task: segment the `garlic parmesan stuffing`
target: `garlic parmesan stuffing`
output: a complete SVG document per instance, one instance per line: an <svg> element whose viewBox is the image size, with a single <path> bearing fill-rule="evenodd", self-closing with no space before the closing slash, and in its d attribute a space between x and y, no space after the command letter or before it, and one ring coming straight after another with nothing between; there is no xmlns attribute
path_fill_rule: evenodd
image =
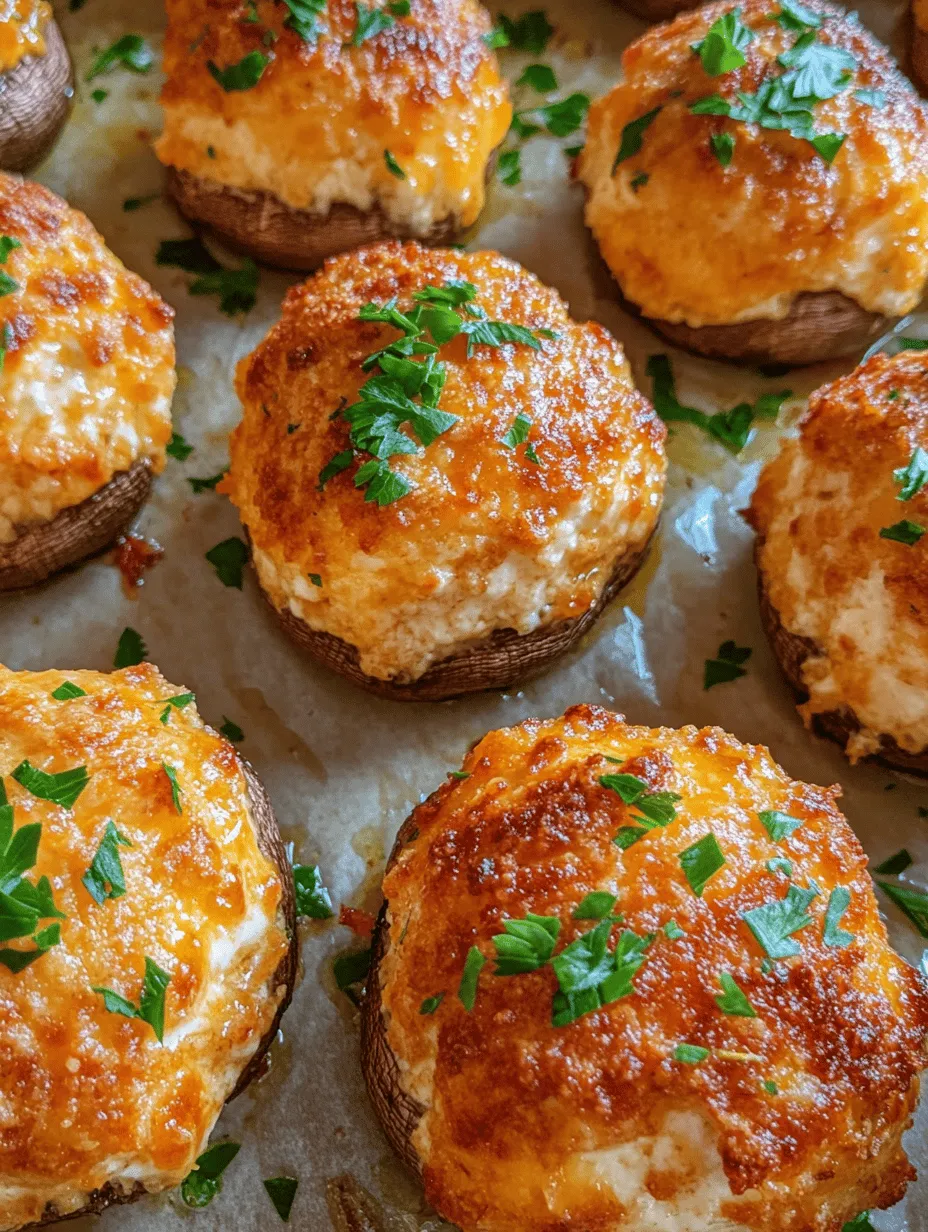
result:
<svg viewBox="0 0 928 1232"><path fill-rule="evenodd" d="M813 393L798 436L785 440L779 456L764 469L748 515L758 534L757 561L767 599L788 634L809 640L800 678L810 697L799 710L807 722L836 713L850 716L849 758L854 761L892 746L914 756L928 750L928 633L924 619L928 590L928 494L928 353L905 350L893 357L877 355L850 374Z"/></svg>
<svg viewBox="0 0 928 1232"><path fill-rule="evenodd" d="M925 107L887 52L853 15L822 2L746 0L740 5L713 3L649 30L623 53L624 80L591 107L586 145L579 159L579 175L588 190L586 220L623 292L647 316L697 327L787 316L798 294L837 291L873 313L901 315L917 305L928 277L928 118Z"/></svg>
<svg viewBox="0 0 928 1232"><path fill-rule="evenodd" d="M379 206L395 225L423 235L435 224L455 216L462 228L473 222L483 206L486 163L508 129L511 110L494 54L483 39L490 29L488 14L473 0L419 0L367 5L348 0L330 0L324 5L261 0L245 7L236 0L168 0L169 27L165 47L164 132L157 145L158 156L167 165L233 189L271 193L292 208L323 214L340 202L366 212Z"/></svg>
<svg viewBox="0 0 928 1232"><path fill-rule="evenodd" d="M25 56L42 56L46 49L44 35L44 30L52 15L51 5L45 0L0 0L0 74L8 72L15 68Z"/></svg>
<svg viewBox="0 0 928 1232"><path fill-rule="evenodd" d="M660 514L665 468L663 427L634 385L622 350L603 327L573 322L558 295L512 261L490 252L468 254L391 243L335 258L317 275L289 293L280 323L240 366L237 381L245 417L232 436L230 474L220 485L238 506L251 539L259 579L275 605L358 648L362 671L384 679L415 680L429 665L505 627L522 633L585 613L599 597L619 557L644 548Z"/></svg>
<svg viewBox="0 0 928 1232"><path fill-rule="evenodd" d="M172 309L138 276L128 271L107 248L86 217L42 186L0 173L0 542L10 542L24 526L51 520L63 509L81 502L140 459L154 472L162 470L171 430L170 407L175 383Z"/></svg>
<svg viewBox="0 0 928 1232"><path fill-rule="evenodd" d="M274 976L288 946L281 916L281 877L258 848L245 778L233 747L201 722L193 700L144 664L108 676L90 671L19 673L0 668L0 773L7 802L0 807L0 1041L0 1228L40 1221L49 1204L62 1216L79 1209L105 1184L129 1194L138 1183L151 1192L175 1186L192 1170L225 1101L273 1020L283 992Z"/></svg>
<svg viewBox="0 0 928 1232"><path fill-rule="evenodd" d="M533 720L488 734L466 757L463 771L417 807L404 826L386 880L388 947L378 969L385 1037L399 1064L391 1080L423 1110L411 1139L431 1205L465 1232L537 1232L563 1226L696 1232L707 1227L833 1232L866 1207L894 1204L913 1174L899 1142L916 1106L928 1019L928 993L918 974L891 951L867 874L865 853L835 804L840 790L793 782L762 747L745 745L717 728L647 729L594 706L575 706L558 720Z"/></svg>

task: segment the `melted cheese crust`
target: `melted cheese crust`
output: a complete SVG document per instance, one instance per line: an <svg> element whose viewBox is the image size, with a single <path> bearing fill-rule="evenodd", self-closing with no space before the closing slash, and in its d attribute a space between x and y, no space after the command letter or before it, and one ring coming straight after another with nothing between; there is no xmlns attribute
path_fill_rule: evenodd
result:
<svg viewBox="0 0 928 1232"><path fill-rule="evenodd" d="M51 5L45 0L0 0L0 73L10 72L26 55L39 56L44 54L46 49L44 30L52 15Z"/></svg>
<svg viewBox="0 0 928 1232"><path fill-rule="evenodd" d="M488 734L465 758L466 780L448 782L414 811L404 831L411 835L385 879L390 948L380 971L389 1042L400 1063L403 1086L427 1108L414 1137L430 1202L465 1232L669 1232L733 1225L770 1232L835 1232L861 1209L896 1202L912 1174L899 1143L915 1106L928 1018L928 991L919 974L890 950L859 843L834 803L840 791L792 781L762 747L743 744L719 729L633 727L598 706L576 706L556 721L533 720ZM553 914L562 921L558 949L594 926L571 913L592 891L611 891L626 928L655 935L629 995L560 1029L550 1024L556 980L550 967L504 979L493 974L491 939L506 918ZM778 855L792 861L794 882L804 889L813 877L822 891L809 908L811 923L793 936L802 951L765 974L762 951L741 917L744 911L784 899L788 880L764 865ZM633 813L598 777L613 773L634 773L653 788L680 793L676 819L622 851L612 839ZM727 861L697 899L684 878L678 855L712 829ZM830 891L838 885L852 892L841 926L856 938L844 949L824 945L823 920ZM721 970L730 971L758 1013L755 1019L725 1015L715 1004ZM456 996L468 949L475 944L487 958L471 1014ZM773 844L757 815L768 808L787 812L804 823L783 842ZM758 1062L715 1055L695 1066L672 1060L680 1041L762 1058ZM422 1001L443 991L446 995L433 1015L421 1014ZM674 941L659 930L673 918L686 932Z"/></svg>
<svg viewBox="0 0 928 1232"><path fill-rule="evenodd" d="M798 293L835 290L873 312L899 315L914 309L928 276L928 112L885 49L852 17L814 0L808 6L825 16L818 39L849 51L859 63L850 88L814 108L816 133L847 133L846 141L829 167L805 140L718 116L690 114L689 104L717 92L734 103L738 91L751 92L780 71L774 60L798 38L775 22L769 0L746 0L740 5L743 21L756 32L741 70L710 78L691 48L732 5L720 2L681 15L672 23L653 27L624 52L624 80L592 106L578 172L588 191L586 219L623 293L648 316L698 326L786 316ZM643 133L641 151L612 170L625 126L657 107L662 110ZM723 169L712 151L710 136L728 132L737 142L730 165ZM853 98L859 88L882 91L887 99L882 110ZM630 182L643 172L650 178L635 192Z"/></svg>
<svg viewBox="0 0 928 1232"><path fill-rule="evenodd" d="M0 297L0 339L7 337L7 350L0 376L0 542L12 540L23 525L49 520L63 509L81 502L141 458L157 473L162 469L171 432L170 408L175 384L172 310L143 279L125 269L84 215L38 184L0 173L0 235L18 240L21 246L10 253L0 270L17 282L17 289Z"/></svg>
<svg viewBox="0 0 928 1232"><path fill-rule="evenodd" d="M245 417L231 437L231 470L219 490L229 493L251 535L259 577L274 604L358 647L363 671L382 678L416 679L430 664L507 626L526 633L546 623L582 615L598 597L619 555L645 544L659 516L665 475L664 427L634 385L621 347L599 324L575 324L557 294L514 262L491 252L465 253L388 243L331 259L320 273L289 292L280 322L238 369L237 386ZM413 291L451 279L472 281L488 317L557 332L538 352L524 346L480 347L469 360L463 335L440 349L448 371L439 406L460 419L426 449L390 461L414 486L413 492L383 509L366 501L353 482L356 464L317 490L318 474L334 455L349 447L348 424L332 413L354 400L365 378L360 361L399 336L395 328L357 320L362 304L398 297L400 310L411 308ZM519 413L528 413L540 466L500 443Z"/></svg>
<svg viewBox="0 0 928 1232"><path fill-rule="evenodd" d="M787 441L761 475L749 516L760 537L758 560L771 601L787 631L812 640L819 649L804 662L804 678L811 698L800 710L808 723L815 714L850 708L863 726L847 748L852 760L878 750L881 735L892 737L902 749L914 754L928 748L928 538L910 546L880 537L879 531L904 519L928 526L928 488L902 503L893 470L906 468L916 447L928 449L928 355L905 351L890 359L882 354L813 394L798 437Z"/></svg>
<svg viewBox="0 0 928 1232"><path fill-rule="evenodd" d="M161 700L181 692L148 663L108 675L88 671L21 673L0 669L0 766L17 825L42 823L37 865L27 878L49 877L63 920L60 944L16 975L0 964L0 1225L7 1230L40 1218L49 1202L63 1215L84 1205L90 1192L108 1182L129 1189L138 1181L151 1191L176 1186L191 1169L241 1071L269 1027L282 994L272 978L288 944L279 915L280 876L259 850L250 816L248 791L234 748L204 724L192 703L160 723ZM91 986L109 987L138 1005L146 955L173 975L167 990L163 1047L148 1024L109 1012ZM91 779L71 811L34 797L7 776L23 758L52 773L86 765ZM119 848L126 884L126 895L98 905L81 883L110 818L133 846ZM49 696L67 678L88 694L62 703ZM175 768L184 813L176 812L163 762Z"/></svg>
<svg viewBox="0 0 928 1232"><path fill-rule="evenodd" d="M329 0L321 20L325 30L313 45L285 25L287 7L272 0L257 0L258 22L246 21L247 7L238 0L168 0L169 27L165 47L164 132L155 149L164 163L237 189L269 191L292 207L324 213L335 203L347 203L365 211L379 204L392 219L426 233L432 224L453 215L465 226L473 222L483 206L485 173L491 153L506 134L512 112L495 57L482 38L492 27L486 11L473 0L415 0L410 14L356 47L351 42L357 24L354 0ZM276 34L271 61L256 87L226 93L207 70L210 61L226 68L256 50L268 54L265 31ZM405 173L405 180L390 173L383 151L389 150Z"/></svg>

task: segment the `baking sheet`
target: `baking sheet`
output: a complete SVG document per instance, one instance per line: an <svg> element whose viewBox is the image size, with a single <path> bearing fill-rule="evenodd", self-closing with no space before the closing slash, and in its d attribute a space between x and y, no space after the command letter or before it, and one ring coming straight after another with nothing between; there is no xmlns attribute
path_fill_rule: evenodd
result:
<svg viewBox="0 0 928 1232"><path fill-rule="evenodd" d="M227 462L226 437L240 415L230 382L234 365L268 330L291 278L262 270L257 307L230 321L210 300L189 297L187 275L154 265L158 241L190 234L173 209L160 201L126 213L122 201L158 192L163 176L150 148L159 126L157 69L144 77L118 69L88 85L83 82L94 54L126 32L142 33L160 53L162 6L152 0L89 0L73 14L65 1L55 5L80 78L76 110L56 150L36 176L87 213L121 259L150 280L175 308L180 379L174 410L176 428L195 448L185 463L170 459L139 526L166 550L134 600L125 596L118 571L105 557L32 593L4 598L0 610L0 657L10 668L110 668L121 629L135 627L170 682L195 690L202 715L218 725L226 715L246 731L242 749L265 781L297 861L320 864L335 901L372 907L385 854L402 819L486 730L587 700L615 708L637 723L721 725L747 741L764 743L795 778L844 784L844 811L876 862L905 845L916 859L904 878L928 889L928 841L917 808L928 805L928 787L872 767L849 767L839 750L804 731L759 628L749 530L740 517L761 465L802 408L791 402L777 426L762 424L737 460L689 426L678 426L669 442L670 476L662 530L648 565L575 652L541 680L518 692L437 705L402 705L374 700L299 657L267 614L251 575L242 593L222 586L203 553L240 529L234 509L214 492L193 496L186 478L216 474ZM301 1179L290 1225L298 1232L330 1228L327 1185L347 1172L383 1203L382 1232L446 1228L425 1210L417 1187L392 1159L367 1104L359 1071L357 1022L351 1004L333 988L331 958L351 942L348 931L334 924L309 926L302 945L305 970L266 1076L226 1110L217 1131L244 1144L213 1205L194 1213L171 1194L107 1212L93 1227L164 1232L266 1229L279 1226L260 1180L285 1173ZM580 189L569 181L564 147L577 142L541 136L525 145L522 185L511 189L493 182L489 204L470 245L501 249L560 289L577 319L598 318L624 342L643 389L648 354L671 351L682 401L715 411L789 385L799 398L841 369L825 366L774 380L675 353L615 306L611 284L582 226ZM644 27L605 0L553 0L545 10L558 31L544 56L500 54L512 81L530 59L554 66L561 98L577 89L595 97L616 80L621 48ZM928 1108L924 1103L908 1149L923 1175L899 1208L872 1217L882 1232L928 1232ZM727 637L754 649L744 680L702 691L703 663ZM904 39L901 3L867 0L860 16L899 51ZM922 942L909 924L891 908L892 941L914 963L923 963ZM96 86L110 92L101 104L89 97ZM513 15L532 5L502 4Z"/></svg>

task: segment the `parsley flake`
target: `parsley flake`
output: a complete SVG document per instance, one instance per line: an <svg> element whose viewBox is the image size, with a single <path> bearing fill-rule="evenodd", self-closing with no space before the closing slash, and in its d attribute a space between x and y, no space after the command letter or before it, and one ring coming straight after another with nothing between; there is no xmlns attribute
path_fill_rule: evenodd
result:
<svg viewBox="0 0 928 1232"><path fill-rule="evenodd" d="M545 965L551 958L560 930L560 920L555 917L545 917L528 913L523 920L505 919L501 921L504 932L490 938L496 950L495 975L510 976L531 972Z"/></svg>
<svg viewBox="0 0 928 1232"><path fill-rule="evenodd" d="M692 1065L699 1064L710 1056L710 1049L697 1045L682 1043L676 1046L673 1055L674 1060L685 1064Z"/></svg>
<svg viewBox="0 0 928 1232"><path fill-rule="evenodd" d="M387 168L390 174L399 179L407 179L406 174L389 149L384 149L384 160Z"/></svg>
<svg viewBox="0 0 928 1232"><path fill-rule="evenodd" d="M145 957L145 973L138 1007L109 988L93 986L91 990L103 997L106 1011L129 1018L142 1020L151 1026L159 1043L163 1043L166 990L172 978L171 974L161 968L151 958Z"/></svg>
<svg viewBox="0 0 928 1232"><path fill-rule="evenodd" d="M714 834L710 832L679 854L680 863L690 888L697 897L702 897L703 891L709 880L727 863Z"/></svg>
<svg viewBox="0 0 928 1232"><path fill-rule="evenodd" d="M220 581L227 587L243 590L244 567L249 557L248 547L241 538L234 536L217 544L205 554L205 559L213 566Z"/></svg>
<svg viewBox="0 0 928 1232"><path fill-rule="evenodd" d="M54 774L48 773L33 766L28 760L24 760L11 772L11 776L33 796L71 810L89 781L89 776L86 765Z"/></svg>
<svg viewBox="0 0 928 1232"><path fill-rule="evenodd" d="M367 40L392 27L395 23L394 17L384 9L368 6L356 0L355 6L356 14L356 28L351 41L354 46L359 46Z"/></svg>
<svg viewBox="0 0 928 1232"><path fill-rule="evenodd" d="M792 878L793 868L791 861L783 857L775 857L765 862L765 867L767 871L774 875L781 871L787 878Z"/></svg>
<svg viewBox="0 0 928 1232"><path fill-rule="evenodd" d="M207 1206L222 1189L221 1176L240 1150L240 1144L233 1142L216 1143L198 1157L194 1168L183 1181L181 1187L181 1196L186 1205L193 1208L201 1208Z"/></svg>
<svg viewBox="0 0 928 1232"><path fill-rule="evenodd" d="M548 20L544 11L534 10L513 19L501 13L497 16L498 25L487 40L494 47L508 46L515 50L538 55L545 50L554 30Z"/></svg>
<svg viewBox="0 0 928 1232"><path fill-rule="evenodd" d="M875 867L874 872L886 875L897 875L906 870L914 862L908 850L903 849L891 856Z"/></svg>
<svg viewBox="0 0 928 1232"><path fill-rule="evenodd" d="M557 80L554 72L548 65L540 64L529 64L515 82L516 87L526 86L534 90L538 93L547 93L557 89Z"/></svg>
<svg viewBox="0 0 928 1232"><path fill-rule="evenodd" d="M500 153L497 160L497 174L500 180L509 186L517 186L521 181L522 170L521 165L521 151L517 149L510 149Z"/></svg>
<svg viewBox="0 0 928 1232"><path fill-rule="evenodd" d="M363 983L366 979L370 969L372 951L368 948L363 950L355 950L336 956L333 961L332 968L338 989L346 993L352 1001L357 999L352 995L354 986Z"/></svg>
<svg viewBox="0 0 928 1232"><path fill-rule="evenodd" d="M217 261L198 238L185 239L161 241L156 254L156 263L160 266L177 267L187 273L200 275L189 287L190 295L218 294L220 311L230 316L248 312L255 304L259 277L257 265L248 257L238 269L225 268Z"/></svg>
<svg viewBox="0 0 928 1232"><path fill-rule="evenodd" d="M73 700L80 697L87 696L86 692L71 681L67 680L51 693L51 697L59 701Z"/></svg>
<svg viewBox="0 0 928 1232"><path fill-rule="evenodd" d="M227 473L227 468L213 476L201 478L197 477L188 477L187 480L194 494L200 494L206 491L211 491L215 489Z"/></svg>
<svg viewBox="0 0 928 1232"><path fill-rule="evenodd" d="M221 68L212 60L207 61L207 68L210 74L225 92L237 92L250 90L257 85L271 61L271 57L256 49L248 53L238 62Z"/></svg>
<svg viewBox="0 0 928 1232"><path fill-rule="evenodd" d="M101 906L107 899L117 899L125 894L125 880L118 849L120 845L130 847L134 844L119 832L112 821L108 819L104 832L92 861L82 879L82 883L96 903Z"/></svg>
<svg viewBox="0 0 928 1232"><path fill-rule="evenodd" d="M800 3L799 0L781 0L780 11L777 17L778 23L785 28L801 32L820 27L822 22L821 16L813 10Z"/></svg>
<svg viewBox="0 0 928 1232"><path fill-rule="evenodd" d="M884 891L894 904L902 910L923 937L928 937L928 893L907 887L895 885L887 882L880 881L876 883Z"/></svg>
<svg viewBox="0 0 928 1232"><path fill-rule="evenodd" d="M901 486L896 500L907 501L913 498L924 486L928 478L928 453L919 446L914 451L906 467L894 470L893 475L895 483Z"/></svg>
<svg viewBox="0 0 928 1232"><path fill-rule="evenodd" d="M532 421L530 416L523 412L519 412L511 427L500 440L507 448L514 449L520 444L524 443L528 436Z"/></svg>
<svg viewBox="0 0 928 1232"><path fill-rule="evenodd" d="M746 671L741 665L749 659L752 652L751 648L737 646L734 641L728 640L719 647L716 658L705 660L703 688L707 690L716 685L729 682L746 675Z"/></svg>
<svg viewBox="0 0 928 1232"><path fill-rule="evenodd" d="M609 916L612 912L617 900L617 896L605 891L594 891L584 897L572 913L572 918L576 920L601 920Z"/></svg>
<svg viewBox="0 0 928 1232"><path fill-rule="evenodd" d="M807 910L813 899L818 896L819 891L813 887L802 889L794 884L790 884L785 898L742 913L742 917L757 941L771 959L780 959L790 957L800 953L800 947L792 938L792 934L806 927L812 922Z"/></svg>
<svg viewBox="0 0 928 1232"><path fill-rule="evenodd" d="M421 1003L419 1012L421 1016L428 1016L434 1013L438 1009L445 997L445 993L441 992L433 996L427 998Z"/></svg>
<svg viewBox="0 0 928 1232"><path fill-rule="evenodd" d="M741 9L738 7L719 18L712 24L703 40L693 46L693 50L699 57L706 73L711 76L718 76L742 67L747 61L743 50L753 41L754 33L741 20Z"/></svg>
<svg viewBox="0 0 928 1232"><path fill-rule="evenodd" d="M153 66L154 58L152 50L142 36L135 34L125 34L108 48L97 55L85 80L89 81L117 66L123 67L133 72L141 74L148 73Z"/></svg>
<svg viewBox="0 0 928 1232"><path fill-rule="evenodd" d="M184 461L194 451L194 447L189 444L181 434L174 432L169 442L166 447L166 452L172 457L180 461Z"/></svg>
<svg viewBox="0 0 928 1232"><path fill-rule="evenodd" d="M803 821L777 810L766 810L758 813L758 817L773 842L780 842L791 834L802 825Z"/></svg>
<svg viewBox="0 0 928 1232"><path fill-rule="evenodd" d="M644 133L656 118L663 107L659 106L625 125L622 131L620 146L612 167L613 176L621 163L641 152Z"/></svg>
<svg viewBox="0 0 928 1232"><path fill-rule="evenodd" d="M727 1015L749 1018L756 1018L757 1014L744 992L739 986L729 971L719 971L718 976L719 982L723 990L722 994L716 995L714 999L719 1009Z"/></svg>
<svg viewBox="0 0 928 1232"><path fill-rule="evenodd" d="M669 939L674 940L679 939L686 935L684 930L673 918L663 925L663 930L665 934Z"/></svg>
<svg viewBox="0 0 928 1232"><path fill-rule="evenodd" d="M12 251L21 248L21 242L14 238L3 234L0 238L0 265L6 262Z"/></svg>
<svg viewBox="0 0 928 1232"><path fill-rule="evenodd" d="M299 1181L295 1178L282 1176L264 1180L263 1185L282 1222L288 1223Z"/></svg>
<svg viewBox="0 0 928 1232"><path fill-rule="evenodd" d="M307 43L314 44L323 30L318 18L326 11L326 0L282 0L290 13L284 23L287 28L292 30Z"/></svg>
<svg viewBox="0 0 928 1232"><path fill-rule="evenodd" d="M735 147L735 138L730 132L721 132L710 135L710 145L717 160L723 168L728 167L731 163Z"/></svg>
<svg viewBox="0 0 928 1232"><path fill-rule="evenodd" d="M824 922L823 943L828 947L846 948L855 940L854 935L840 928L840 921L850 904L851 898L850 888L839 886L832 889L828 902Z"/></svg>
<svg viewBox="0 0 928 1232"><path fill-rule="evenodd" d="M179 785L175 768L167 764L162 762L161 765L170 783L173 807L178 814L182 814L183 811L181 802L182 790Z"/></svg>
<svg viewBox="0 0 928 1232"><path fill-rule="evenodd" d="M633 977L644 961L651 938L639 936L630 930L623 931L614 950L609 952L608 943L613 923L612 918L606 918L589 932L580 936L550 962L560 985L552 1003L552 1026L565 1026L583 1016L634 992Z"/></svg>
<svg viewBox="0 0 928 1232"><path fill-rule="evenodd" d="M297 915L315 919L330 919L334 914L330 893L323 883L320 867L295 864L293 868L293 875Z"/></svg>
<svg viewBox="0 0 928 1232"><path fill-rule="evenodd" d="M881 538L901 543L907 546L915 546L925 533L925 528L919 524L907 519L903 519L893 525L881 528L878 534Z"/></svg>
<svg viewBox="0 0 928 1232"><path fill-rule="evenodd" d="M195 695L191 692L186 692L162 700L159 704L163 704L164 708L160 714L160 722L166 725L169 721L172 709L180 710L195 701Z"/></svg>
<svg viewBox="0 0 928 1232"><path fill-rule="evenodd" d="M457 993L458 998L468 1013L472 1012L475 1004L478 986L479 976L487 960L477 946L471 946L468 951L462 975Z"/></svg>
<svg viewBox="0 0 928 1232"><path fill-rule="evenodd" d="M140 634L130 627L126 627L120 636L114 658L114 668L120 669L139 664L147 659L148 651L146 645Z"/></svg>

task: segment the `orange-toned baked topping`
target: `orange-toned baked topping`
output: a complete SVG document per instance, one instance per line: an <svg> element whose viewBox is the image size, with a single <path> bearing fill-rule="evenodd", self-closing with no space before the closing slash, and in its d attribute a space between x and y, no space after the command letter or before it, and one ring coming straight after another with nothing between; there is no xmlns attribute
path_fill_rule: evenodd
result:
<svg viewBox="0 0 928 1232"><path fill-rule="evenodd" d="M42 56L45 51L44 29L52 15L51 5L45 0L0 0L0 74L14 69L25 56Z"/></svg>
<svg viewBox="0 0 928 1232"><path fill-rule="evenodd" d="M463 226L475 220L484 202L484 180L488 159L507 131L512 112L495 57L482 37L491 29L488 14L475 0L415 0L407 17L382 12L389 26L354 46L359 21L354 0L329 0L319 20L321 31L316 39L304 39L289 20L289 8L278 0L258 0L253 6L233 0L169 0L163 99L166 127L156 149L163 163L233 188L271 192L292 207L322 213L339 201L366 210L380 204L392 217L426 233L432 223L455 215ZM210 72L210 64L221 72L255 54L268 62L252 88L225 90ZM391 173L384 152L388 150L406 178Z"/></svg>
<svg viewBox="0 0 928 1232"><path fill-rule="evenodd" d="M928 31L928 0L912 0L911 9L912 15L916 25L920 31Z"/></svg>
<svg viewBox="0 0 928 1232"><path fill-rule="evenodd" d="M288 945L280 914L281 878L258 848L242 767L232 746L201 722L194 702L173 707L163 723L164 700L182 693L148 664L107 675L89 671L21 673L0 669L0 771L18 835L26 825L42 825L35 865L24 875L33 886L46 876L59 913L60 941L18 972L0 957L0 1223L5 1229L40 1219L50 1202L60 1216L84 1206L89 1193L110 1181L130 1192L137 1181L151 1191L176 1185L189 1172L237 1079L271 1023L282 993L273 976ZM147 958L171 975L165 996L163 1045L147 1021L110 1012L95 987L110 988L138 1007ZM32 794L11 773L25 761L50 775L85 767L89 779L70 808ZM118 898L91 894L84 880L111 821L126 842L117 846L126 889ZM84 693L62 701L51 696L66 680ZM3 954L34 948L25 940L3 941ZM173 770L179 793L176 803L165 765Z"/></svg>
<svg viewBox="0 0 928 1232"><path fill-rule="evenodd" d="M171 433L170 407L175 383L172 310L143 279L125 269L84 215L43 186L0 173L0 341L6 350L0 377L0 542L11 540L20 526L52 519L61 509L79 503L141 458L156 472L162 470Z"/></svg>
<svg viewBox="0 0 928 1232"><path fill-rule="evenodd" d="M802 33L777 22L778 6L765 0L746 0L738 8L754 38L743 47L744 66L711 77L692 48L735 5L719 2L681 15L670 24L653 27L624 52L624 80L590 108L587 142L579 161L579 176L588 189L586 219L624 294L647 315L696 327L786 316L797 294L837 290L870 311L896 316L911 310L921 297L928 274L928 118L925 107L888 53L852 15L814 0L805 7L822 18L814 43L844 50L856 66L831 73L836 94L811 106L814 133L846 135L830 163L800 136L719 115L691 113L690 105L717 93L730 105L787 70L776 59L794 46ZM641 149L616 163L625 128L660 108L641 135ZM713 149L712 138L735 139L727 166Z"/></svg>
<svg viewBox="0 0 928 1232"><path fill-rule="evenodd" d="M912 1174L899 1143L915 1106L928 1018L928 990L919 975L890 950L858 841L835 805L839 790L794 782L761 747L743 744L719 729L633 727L598 706L576 706L556 721L531 720L487 735L467 756L461 781L449 781L414 811L401 834L406 841L383 884L389 911L389 951L380 969L387 1033L404 1088L426 1108L413 1140L423 1165L427 1196L442 1214L467 1232L544 1232L593 1228L730 1226L786 1232L835 1232L861 1209L896 1202ZM559 1027L551 1024L559 982L550 962L520 975L496 975L493 937L529 913L560 921L555 954L598 925L576 915L582 900L597 891L614 898L611 950L628 931L647 944L630 992ZM745 914L783 901L796 893L807 904L785 932L795 955L773 962L749 927ZM641 812L601 781L608 775L633 775L653 792L677 792L672 820L641 830ZM723 857L696 896L680 855L712 834ZM486 959L469 1013L457 991L471 946ZM722 971L734 979L756 1016L741 1016L720 1006ZM696 1125L689 1155L665 1130L675 1117ZM760 814L775 810L794 818L792 832L775 840ZM624 851L614 837L630 825L642 831ZM700 1058L677 1059L681 1043L707 1050Z"/></svg>
<svg viewBox="0 0 928 1232"><path fill-rule="evenodd" d="M237 387L245 411L231 439L231 471L221 487L238 506L254 546L259 575L274 604L360 648L361 668L374 676L414 679L433 661L501 627L521 631L582 614L595 602L624 550L645 545L659 515L665 471L664 427L634 386L622 349L601 325L574 323L557 293L515 263L493 252L465 253L389 243L334 258L315 276L289 292L280 322L238 369ZM349 426L341 412L357 402L365 358L403 336L392 325L358 320L363 305L396 300L402 313L414 308L414 293L458 280L476 288L475 306L490 318L535 330L537 350L524 344L478 345L469 358L464 334L443 345L434 359L446 367L438 408L457 419L426 447L388 458L390 467L412 490L382 507L356 486L358 473L372 458L360 451L352 461ZM529 419L528 439L513 449L504 440L521 414ZM322 470L341 454L348 466L320 486Z"/></svg>
<svg viewBox="0 0 928 1232"><path fill-rule="evenodd" d="M806 719L832 711L852 711L862 726L847 748L852 759L878 751L881 734L892 738L905 751L916 754L928 748L928 540L917 533L928 528L928 490L919 483L907 498L904 473L918 450L928 451L928 355L906 350L893 357L879 355L813 394L798 436L784 442L780 455L764 468L748 515L759 536L757 559L770 601L787 631L815 643L803 671L811 699L800 709ZM907 522L916 529L890 532L903 540L880 533Z"/></svg>

